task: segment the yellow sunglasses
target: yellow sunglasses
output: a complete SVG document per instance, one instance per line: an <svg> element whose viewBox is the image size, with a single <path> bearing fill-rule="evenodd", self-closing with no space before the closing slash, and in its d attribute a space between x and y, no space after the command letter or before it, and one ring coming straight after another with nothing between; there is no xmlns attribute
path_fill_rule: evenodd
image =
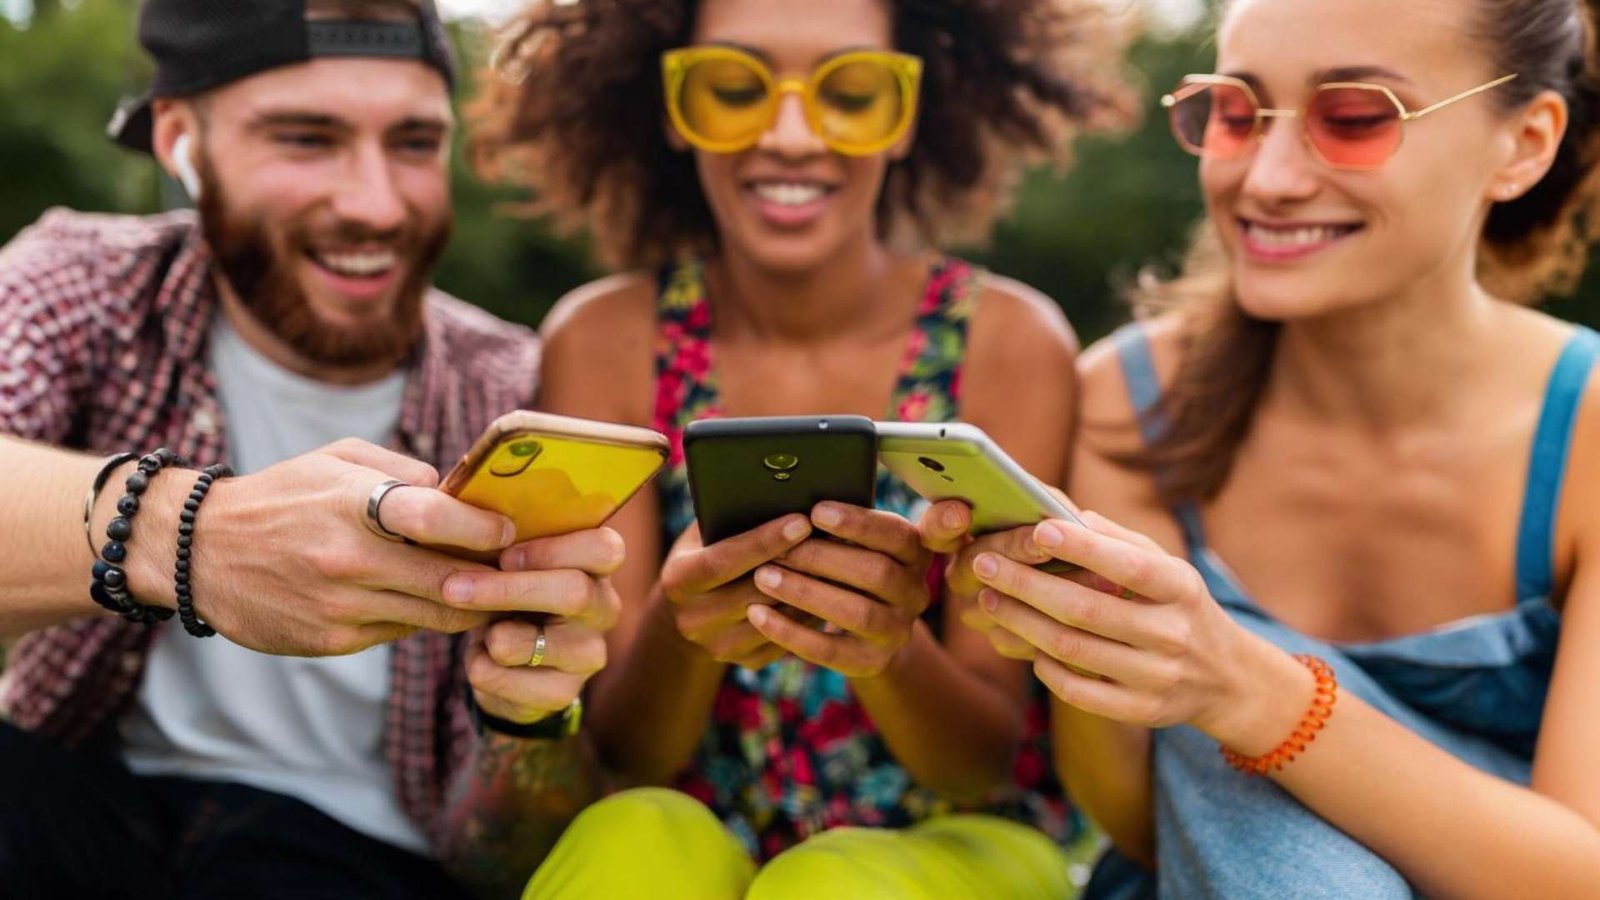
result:
<svg viewBox="0 0 1600 900"><path fill-rule="evenodd" d="M915 116L922 63L915 55L873 50L844 52L821 63L807 78L777 78L767 64L745 51L725 46L697 46L669 50L661 57L668 115L676 130L691 145L711 153L734 153L753 147L776 121L783 96L792 91L800 96L808 124L830 149L845 155L867 156L889 149L906 134Z"/></svg>

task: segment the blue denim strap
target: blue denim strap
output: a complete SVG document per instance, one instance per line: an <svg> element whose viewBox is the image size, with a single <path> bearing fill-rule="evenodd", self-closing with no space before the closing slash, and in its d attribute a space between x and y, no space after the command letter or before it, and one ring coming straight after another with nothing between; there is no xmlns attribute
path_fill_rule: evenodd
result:
<svg viewBox="0 0 1600 900"><path fill-rule="evenodd" d="M1552 372L1531 451L1517 546L1516 584L1518 602L1529 602L1549 598L1554 588L1554 532L1571 437L1577 414L1590 373L1600 355L1600 335L1586 328L1580 328L1567 343Z"/></svg>

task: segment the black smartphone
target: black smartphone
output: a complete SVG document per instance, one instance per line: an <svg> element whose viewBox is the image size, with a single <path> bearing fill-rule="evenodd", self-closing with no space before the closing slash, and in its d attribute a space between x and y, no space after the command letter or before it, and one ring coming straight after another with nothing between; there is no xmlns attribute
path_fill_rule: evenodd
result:
<svg viewBox="0 0 1600 900"><path fill-rule="evenodd" d="M808 513L817 502L832 501L873 508L877 468L875 427L868 417L847 416L730 418L691 421L684 433L684 449L692 499L704 543L709 545L793 513Z"/></svg>

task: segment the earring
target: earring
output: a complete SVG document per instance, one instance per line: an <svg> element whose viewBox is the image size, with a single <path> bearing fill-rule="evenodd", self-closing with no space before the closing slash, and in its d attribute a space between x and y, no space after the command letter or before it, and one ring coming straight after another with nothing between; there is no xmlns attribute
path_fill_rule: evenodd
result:
<svg viewBox="0 0 1600 900"><path fill-rule="evenodd" d="M1501 199L1504 201L1509 201L1516 198L1520 192L1519 184L1510 184L1501 189Z"/></svg>

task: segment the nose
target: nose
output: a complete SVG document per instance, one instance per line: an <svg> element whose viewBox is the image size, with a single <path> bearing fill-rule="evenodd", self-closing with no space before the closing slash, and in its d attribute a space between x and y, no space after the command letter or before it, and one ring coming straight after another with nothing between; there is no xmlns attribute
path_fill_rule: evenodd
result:
<svg viewBox="0 0 1600 900"><path fill-rule="evenodd" d="M798 90L785 90L780 94L777 112L771 125L762 135L758 143L758 148L788 158L802 157L822 152L827 149L820 136L812 128L807 118L802 99Z"/></svg>
<svg viewBox="0 0 1600 900"><path fill-rule="evenodd" d="M406 205L395 179L395 173L381 140L360 143L353 148L342 176L333 194L333 210L340 221L361 226L370 231L381 234L393 233L402 227L408 214Z"/></svg>
<svg viewBox="0 0 1600 900"><path fill-rule="evenodd" d="M1268 118L1264 123L1259 145L1251 158L1243 189L1246 195L1265 203L1305 199L1315 194L1319 186L1321 164L1305 141L1298 118Z"/></svg>

